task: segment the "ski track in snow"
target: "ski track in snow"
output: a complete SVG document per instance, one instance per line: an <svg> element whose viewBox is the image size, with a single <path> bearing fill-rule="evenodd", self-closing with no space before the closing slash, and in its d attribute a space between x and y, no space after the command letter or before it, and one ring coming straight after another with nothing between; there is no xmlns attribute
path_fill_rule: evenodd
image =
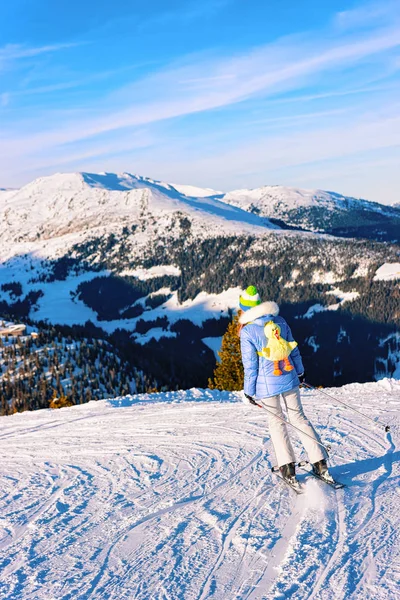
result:
<svg viewBox="0 0 400 600"><path fill-rule="evenodd" d="M0 598L10 600L125 600L276 600L290 597L299 600L390 600L400 597L400 479L398 442L400 407L400 382L386 380L375 384L353 385L327 391L371 416L391 425L390 435L316 391L302 393L305 409L325 441L332 444L332 474L347 484L345 489L336 491L297 470L300 479L305 483L306 493L298 497L269 471L274 461L267 432L267 414L239 402L234 393L220 401L218 392L195 390L129 400L92 402L83 406L55 411L47 410L1 418L0 444L2 484L0 495ZM302 453L295 435L291 434L299 459Z"/></svg>

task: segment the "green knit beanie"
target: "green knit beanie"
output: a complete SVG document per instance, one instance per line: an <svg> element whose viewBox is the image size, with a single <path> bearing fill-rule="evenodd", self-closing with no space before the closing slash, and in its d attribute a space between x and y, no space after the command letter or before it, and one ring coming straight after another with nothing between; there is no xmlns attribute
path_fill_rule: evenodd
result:
<svg viewBox="0 0 400 600"><path fill-rule="evenodd" d="M254 285L250 285L240 296L239 300L239 304L240 308L244 311L248 310L262 303L257 289Z"/></svg>

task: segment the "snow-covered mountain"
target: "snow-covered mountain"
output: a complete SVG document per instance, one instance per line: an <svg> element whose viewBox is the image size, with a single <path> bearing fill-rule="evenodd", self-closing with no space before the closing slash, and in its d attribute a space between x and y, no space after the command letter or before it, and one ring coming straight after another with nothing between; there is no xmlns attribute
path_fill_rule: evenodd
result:
<svg viewBox="0 0 400 600"><path fill-rule="evenodd" d="M282 221L287 225L302 228L313 231L321 231L337 235L352 237L365 237L369 238L395 241L400 239L400 207L384 205L375 202L343 196L337 193L320 190L308 190L279 186L265 186L251 190L246 189L233 191L223 195L220 200L261 216Z"/></svg>
<svg viewBox="0 0 400 600"><path fill-rule="evenodd" d="M346 240L319 233L290 230L288 213L297 211L303 227L302 210L314 210L319 204L330 213L354 216L355 207L363 206L370 216L372 203L348 199L326 192L311 193L285 188L265 188L224 194L208 189L160 182L126 173L70 173L41 178L19 190L0 191L0 318L49 323L53 326L75 328L70 334L107 336L137 367L162 386L205 386L215 363L215 353L232 311L236 308L240 288L256 282L263 296L280 302L284 315L297 320L297 339L307 346L309 368L314 370L315 383L334 384L394 374L400 361L399 340L394 336L398 318L398 246L361 239ZM389 208L378 205L374 214L387 216ZM367 339L374 347L373 353L366 350ZM350 351L361 359L348 361ZM370 329L368 333L362 319L367 319ZM275 210L266 209L275 202Z"/></svg>
<svg viewBox="0 0 400 600"><path fill-rule="evenodd" d="M118 227L133 223L140 224L147 237L175 227L177 215L188 217L196 236L236 233L259 234L267 229L280 229L277 224L314 231L328 232L334 234L373 237L374 232L380 231L381 237L386 229L400 228L400 209L321 190L308 190L278 186L266 186L252 190L244 189L224 193L188 185L170 184L127 173L120 174L106 173L60 173L52 176L40 178L18 190L0 190L0 221L1 227L0 242L33 241L98 230L103 234Z"/></svg>
<svg viewBox="0 0 400 600"><path fill-rule="evenodd" d="M188 218L195 234L200 237L210 235L234 233L260 234L268 228L279 229L267 220L222 202L215 196L208 196L207 191L197 190L199 197L184 195L185 186L181 187L182 191L168 184L129 174L112 174L66 173L38 179L16 191L9 191L0 193L0 245L12 242L30 242L58 238L69 235L79 239L95 233L103 235L126 226L139 225L142 231L141 241L144 245L150 237L175 228L178 219Z"/></svg>
<svg viewBox="0 0 400 600"><path fill-rule="evenodd" d="M325 391L334 397L328 399L319 392L302 392L305 411L325 441L332 445L331 473L348 486L338 492L298 471L307 491L298 497L269 470L274 461L267 429L267 412L240 403L239 394L198 389L111 399L59 410L42 410L0 418L1 489L0 502L0 597L9 600L89 599L140 600L272 600L284 598L326 600L396 600L399 595L400 555L399 463L400 423L400 382L385 380L376 384L352 385ZM339 399L382 423L380 427L338 403ZM290 433L298 459L303 455L295 434ZM392 433L386 436L382 424L390 424Z"/></svg>
<svg viewBox="0 0 400 600"><path fill-rule="evenodd" d="M135 239L138 245L146 245L148 239L166 232L176 233L182 220L197 237L234 234L260 235L283 226L342 235L373 237L400 232L400 209L321 190L305 190L280 186L266 186L252 190L246 189L223 193L188 185L169 184L126 173L121 174L105 173L60 173L52 176L40 178L18 190L0 190L0 252L4 244L42 241L63 237L63 245L95 235L104 235L126 226L137 225L143 234Z"/></svg>

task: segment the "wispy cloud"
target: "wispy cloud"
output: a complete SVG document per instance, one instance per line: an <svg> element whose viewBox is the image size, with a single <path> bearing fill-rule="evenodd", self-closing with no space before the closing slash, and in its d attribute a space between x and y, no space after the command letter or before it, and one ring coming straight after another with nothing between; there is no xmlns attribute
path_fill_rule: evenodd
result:
<svg viewBox="0 0 400 600"><path fill-rule="evenodd" d="M298 185L298 181L316 179L323 163L322 172L339 161L340 165L335 167L338 172L351 171L351 164L366 161L358 156L377 156L384 151L391 156L399 154L400 120L398 108L386 106L381 108L388 116L365 115L343 126L321 127L321 123L307 124L304 131L277 133L267 138L260 136L233 148L214 148L210 139L208 156L192 153L188 159L186 152L177 150L170 156L158 156L158 169L154 176L183 182L209 186L218 189L232 189L236 187L256 187L269 183L273 184L282 183L283 175L287 185ZM145 173L151 173L154 156L144 155L139 165ZM368 173L364 172L364 185L360 189L364 188L364 196L373 199L367 190L369 184ZM377 160L371 158L365 163L373 165ZM204 182L204 173L208 176ZM337 186L338 191L344 191Z"/></svg>
<svg viewBox="0 0 400 600"><path fill-rule="evenodd" d="M0 59L6 59L10 60L22 58L31 57L52 52L56 52L68 48L75 47L82 44L81 42L79 43L67 43L41 46L37 47L25 47L21 45L15 44L10 44L3 46L0 50Z"/></svg>
<svg viewBox="0 0 400 600"><path fill-rule="evenodd" d="M132 72L142 65L138 65L134 64L125 67L117 68L110 70L97 72L88 74L84 77L74 79L64 80L46 85L38 86L31 86L31 79L25 79L23 83L24 85L23 89L11 90L6 93L9 101L13 97L45 94L89 86L95 82L99 82L103 80L110 79L125 73Z"/></svg>
<svg viewBox="0 0 400 600"><path fill-rule="evenodd" d="M287 123L291 125L296 122L299 122L303 124L308 120L314 121L321 117L329 117L342 115L347 111L343 108L337 109L305 113L293 114L282 116L276 116L268 118L250 120L246 123L249 125L254 125L273 124L279 127L283 124Z"/></svg>
<svg viewBox="0 0 400 600"><path fill-rule="evenodd" d="M400 84L391 84L369 85L370 86L342 89L340 90L334 89L321 93L305 94L307 95L298 94L287 97L281 97L274 100L270 100L270 103L273 102L281 104L288 103L298 103L314 101L351 96L364 95L385 92L393 93L395 95L400 92ZM399 58L399 68L400 66L400 56Z"/></svg>
<svg viewBox="0 0 400 600"><path fill-rule="evenodd" d="M343 39L338 44L324 45L321 41L317 44L305 43L302 49L290 39L260 48L242 56L217 60L196 61L183 66L170 68L143 79L119 91L118 104L121 104L121 96L125 97L125 108L116 111L111 105L112 97L98 103L97 112L104 112L101 116L94 118L84 113L80 122L69 122L63 126L39 132L29 140L20 140L24 146L43 145L49 146L77 141L116 130L149 124L164 120L223 107L263 94L272 95L285 90L295 89L305 79L340 68L348 69L356 62L400 46L400 29L393 28L357 40Z"/></svg>
<svg viewBox="0 0 400 600"><path fill-rule="evenodd" d="M63 50L80 46L87 42L78 42L76 43L66 43L33 47L24 46L19 44L8 44L0 48L0 70L3 70L15 61L22 59L32 58L38 56L56 52Z"/></svg>
<svg viewBox="0 0 400 600"><path fill-rule="evenodd" d="M356 28L371 27L376 27L385 24L393 23L393 19L400 19L400 9L398 0L385 0L385 2L368 2L362 5L352 9L338 12L335 19L335 25L342 30L347 30Z"/></svg>
<svg viewBox="0 0 400 600"><path fill-rule="evenodd" d="M46 110L44 118L42 112L28 110L15 122L6 122L0 135L0 163L6 176L11 165L19 163L20 171L47 169L55 165L77 164L81 160L85 165L123 151L145 150L139 162L143 167L161 164L160 149L168 149L168 157L175 156L181 163L181 170L189 174L196 169L216 175L216 168L220 169L221 177L228 178L228 172L258 172L310 163L317 157L335 158L341 153L355 154L365 148L373 150L393 145L400 132L398 120L393 116L368 115L364 104L349 116L344 108L320 104L308 112L298 111L294 114L279 113L280 104L354 96L367 97L370 91L383 92L393 84L372 85L400 47L400 23L396 18L380 17L376 27L364 9L361 28L354 13L341 14L327 30L288 37L239 53L221 56L210 52L187 56L163 69L121 86L86 103L79 98L79 102L69 104L68 109ZM173 124L218 112L221 117L243 105L249 114L248 125L270 123L283 131L262 131L250 143L241 139L236 125L237 137L232 136L229 150L217 144L212 157L208 158L216 134L212 126L205 130L202 143L193 153L197 159L188 165L184 149L196 147L196 135L181 146L179 141L174 143ZM8 46L0 49L0 69L2 60L16 60L33 57L68 49L76 44L61 44L36 47ZM83 78L31 87L18 93L45 94L80 86ZM197 10L216 10L230 0L187 5L186 19ZM356 78L358 68L362 73L368 64L374 64L373 76ZM251 114L255 102L265 103L262 116ZM286 124L295 123L307 130L307 138L297 129L291 132ZM146 151L152 144L153 161L144 158ZM339 75L343 78L345 90L337 86ZM166 157L163 162L174 172L174 166ZM168 122L168 139L161 129ZM101 77L101 73L95 72L86 79ZM267 112L271 107L275 102L276 112ZM209 136L208 148L204 139ZM335 117L335 127L330 125ZM173 179L180 179L176 172Z"/></svg>
<svg viewBox="0 0 400 600"><path fill-rule="evenodd" d="M154 137L148 132L142 132L137 132L134 137L126 135L123 139L105 141L94 145L89 145L86 149L73 148L67 153L60 151L56 152L50 159L48 156L43 157L39 153L29 164L29 168L25 173L34 173L45 166L48 171L52 172L56 169L70 167L75 168L80 164L97 160L101 160L115 156L128 155L135 152L141 151L154 145L155 141Z"/></svg>

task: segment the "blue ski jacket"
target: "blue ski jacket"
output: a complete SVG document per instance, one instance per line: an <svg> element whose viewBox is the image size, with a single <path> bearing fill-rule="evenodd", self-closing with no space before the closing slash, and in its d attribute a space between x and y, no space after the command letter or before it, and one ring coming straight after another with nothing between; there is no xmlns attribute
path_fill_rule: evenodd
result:
<svg viewBox="0 0 400 600"><path fill-rule="evenodd" d="M241 351L244 370L244 394L261 399L277 395L290 390L298 386L300 382L298 376L305 372L298 346L293 349L288 358L294 369L290 371L284 371L282 361L280 367L282 371L282 375L274 375L274 362L259 354L268 344L268 339L264 332L264 325L271 320L281 327L281 337L288 342L293 342L293 336L289 326L283 318L278 316L279 308L275 302L265 302L244 312L239 318L239 322L243 327L240 334Z"/></svg>

